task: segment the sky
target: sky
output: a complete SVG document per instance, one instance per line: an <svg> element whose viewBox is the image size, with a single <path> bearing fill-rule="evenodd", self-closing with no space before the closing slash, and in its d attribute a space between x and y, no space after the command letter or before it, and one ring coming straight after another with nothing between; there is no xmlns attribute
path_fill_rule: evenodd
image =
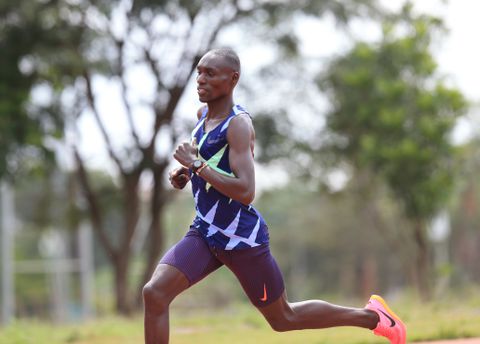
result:
<svg viewBox="0 0 480 344"><path fill-rule="evenodd" d="M444 19L449 32L441 44L435 47L434 51L441 73L447 76L447 80L454 86L459 88L469 100L477 104L475 109L468 114L465 119L459 121L452 140L457 143L462 143L469 139L473 133L480 133L480 88L477 81L480 76L480 44L478 44L478 34L480 30L480 21L478 16L480 12L480 1L464 0L451 0L446 4L439 0L416 0L413 4L420 10L426 13L437 14ZM383 0L386 5L398 2Z"/></svg>
<svg viewBox="0 0 480 344"><path fill-rule="evenodd" d="M426 0L418 1L418 7L433 12L439 13L441 17L445 18L446 25L450 31L439 48L435 51L438 61L440 67L464 93L469 98L480 102L480 89L478 85L480 54L480 46L478 43L478 34L480 31L480 23L478 15L480 12L480 2L468 0L451 0L449 4L445 6L437 5L439 1Z"/></svg>
<svg viewBox="0 0 480 344"><path fill-rule="evenodd" d="M477 83L480 75L480 44L477 43L480 30L480 22L478 16L480 12L480 1L462 0L451 0L447 2L440 0L413 0L415 11L439 16L443 19L448 31L446 35L432 45L432 51L438 64L438 71L444 77L448 85L458 88L468 99L478 105L463 119L459 120L452 137L454 143L460 144L469 140L474 132L480 132L480 88ZM307 20L299 23L300 31L320 33L323 47L319 48L318 41L319 34L303 35L304 41L303 49L305 54L312 57L327 58L348 48L352 42L339 33L331 18L320 22L312 20ZM353 20L350 26L356 39L371 41L378 39L379 32L378 27L359 20ZM401 8L403 1L393 0L380 0L381 4L388 9L397 10Z"/></svg>
<svg viewBox="0 0 480 344"><path fill-rule="evenodd" d="M477 43L480 30L480 21L478 17L480 10L480 1L464 0L451 0L448 4L440 0L415 0L414 5L417 10L431 14L437 14L443 18L450 31L441 41L433 46L433 52L439 65L439 72L444 75L449 84L458 88L472 101L480 105L480 88L477 80L479 75L480 47ZM348 48L350 41L339 30L331 17L318 21L306 19L296 23L296 28L302 35L302 50L305 55L318 58L327 58ZM95 88L102 96L97 100L102 116L108 124L108 130L116 144L121 145L128 136L127 123L118 118L124 118L119 100L116 99L118 90L103 79L96 83ZM103 140L91 115L85 114L79 124L82 139L81 150L91 167L105 167L108 160L103 145ZM261 63L268 63L272 54L259 46L248 46L238 51L243 67L244 73L254 74ZM455 143L464 143L475 131L480 133L480 109L478 108L459 122L454 132L453 139ZM199 105L195 91L195 85L192 81L179 108L183 117L195 112ZM361 21L353 21L351 25L357 39L374 39L378 34L378 28ZM130 76L131 82L135 84L136 91L145 94L152 94L153 82L145 76L145 71L139 70ZM149 132L150 122L146 119L141 121L143 115L140 110L136 117L140 118L137 124L137 129L145 134ZM239 38L239 33L231 29L220 36L220 41L231 42ZM386 8L398 9L404 1L380 0ZM318 36L322 36L322 45L318 44ZM267 177L260 184L269 182ZM173 149L165 144L166 149ZM241 104L246 100L240 99Z"/></svg>

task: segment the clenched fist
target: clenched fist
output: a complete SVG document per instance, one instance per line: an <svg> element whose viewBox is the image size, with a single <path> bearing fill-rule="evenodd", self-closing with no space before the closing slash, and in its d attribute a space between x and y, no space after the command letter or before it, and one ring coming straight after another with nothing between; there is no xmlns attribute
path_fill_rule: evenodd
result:
<svg viewBox="0 0 480 344"><path fill-rule="evenodd" d="M169 173L169 180L172 186L177 189L183 189L190 180L190 176L189 171L190 170L185 167L180 167L173 170Z"/></svg>
<svg viewBox="0 0 480 344"><path fill-rule="evenodd" d="M183 142L178 146L173 155L176 160L182 165L185 167L190 168L193 162L193 161L197 159L197 148L195 142L192 144L188 142Z"/></svg>

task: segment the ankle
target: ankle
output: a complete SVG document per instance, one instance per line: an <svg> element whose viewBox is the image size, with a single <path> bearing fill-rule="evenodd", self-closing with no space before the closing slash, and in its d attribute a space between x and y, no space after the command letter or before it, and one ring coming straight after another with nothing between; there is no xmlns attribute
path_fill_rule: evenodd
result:
<svg viewBox="0 0 480 344"><path fill-rule="evenodd" d="M377 327L380 320L378 313L374 311L369 309L365 309L366 314L367 312L368 320L368 327L370 330L374 330Z"/></svg>

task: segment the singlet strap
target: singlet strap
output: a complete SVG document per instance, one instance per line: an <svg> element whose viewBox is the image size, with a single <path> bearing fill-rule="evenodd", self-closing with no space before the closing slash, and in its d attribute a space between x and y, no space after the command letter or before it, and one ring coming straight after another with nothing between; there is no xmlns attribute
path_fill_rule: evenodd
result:
<svg viewBox="0 0 480 344"><path fill-rule="evenodd" d="M206 118L206 116L208 112L208 107L206 106L204 106L202 110L202 115L200 119L203 119L205 116Z"/></svg>

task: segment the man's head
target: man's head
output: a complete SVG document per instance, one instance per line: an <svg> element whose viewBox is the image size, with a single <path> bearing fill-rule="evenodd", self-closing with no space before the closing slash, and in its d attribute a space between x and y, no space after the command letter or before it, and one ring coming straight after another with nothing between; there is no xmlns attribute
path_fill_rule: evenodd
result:
<svg viewBox="0 0 480 344"><path fill-rule="evenodd" d="M203 102L210 102L222 97L231 96L240 76L240 62L238 56L232 49L226 48L219 49L215 49L208 52L201 58L197 66L197 89L200 101Z"/></svg>

